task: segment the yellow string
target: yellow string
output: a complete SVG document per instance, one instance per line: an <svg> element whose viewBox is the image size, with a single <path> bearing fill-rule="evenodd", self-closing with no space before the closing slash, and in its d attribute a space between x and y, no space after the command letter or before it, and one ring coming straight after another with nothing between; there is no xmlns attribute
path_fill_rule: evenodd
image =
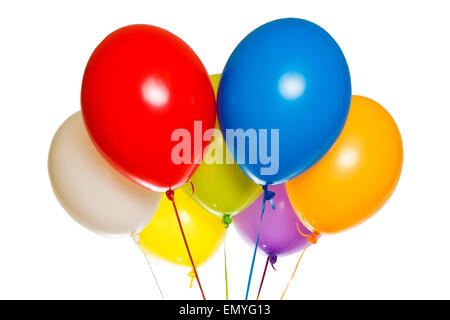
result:
<svg viewBox="0 0 450 320"><path fill-rule="evenodd" d="M189 272L188 276L191 277L190 288L192 288L194 279L196 278L195 273L193 270L190 272Z"/></svg>

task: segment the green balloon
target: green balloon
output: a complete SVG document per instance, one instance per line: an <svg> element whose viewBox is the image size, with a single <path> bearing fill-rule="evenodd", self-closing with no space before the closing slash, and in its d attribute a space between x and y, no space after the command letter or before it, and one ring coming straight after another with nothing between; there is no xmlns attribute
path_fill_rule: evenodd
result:
<svg viewBox="0 0 450 320"><path fill-rule="evenodd" d="M229 163L232 157L227 148L221 133L218 133L212 141L206 154L205 158L216 156L216 152L221 151L222 159L221 163L215 163L209 164L204 161L197 169L191 178L194 189L193 198L207 210L221 217L226 215L231 216L240 213L252 203L262 193L262 188L247 177L235 162ZM220 78L220 74L210 75L210 78L216 95ZM186 184L183 188L186 193L191 194L192 192L190 184ZM218 121L215 128L219 129Z"/></svg>

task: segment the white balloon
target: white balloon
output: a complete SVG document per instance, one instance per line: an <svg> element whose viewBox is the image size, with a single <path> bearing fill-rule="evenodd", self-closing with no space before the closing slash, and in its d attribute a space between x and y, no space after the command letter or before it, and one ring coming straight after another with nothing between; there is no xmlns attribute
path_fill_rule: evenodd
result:
<svg viewBox="0 0 450 320"><path fill-rule="evenodd" d="M138 232L145 228L152 218L159 205L161 194L144 188L132 182L114 169L104 160L91 141L84 126L81 112L77 112L64 122L54 136L49 152L48 165L49 175L54 192L60 203L73 219L91 231L104 235L113 236L123 236Z"/></svg>

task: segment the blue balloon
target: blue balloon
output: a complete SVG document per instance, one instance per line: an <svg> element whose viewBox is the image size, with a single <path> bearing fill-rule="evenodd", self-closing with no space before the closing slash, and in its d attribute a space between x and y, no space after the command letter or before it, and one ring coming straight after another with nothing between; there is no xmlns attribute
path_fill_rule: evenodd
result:
<svg viewBox="0 0 450 320"><path fill-rule="evenodd" d="M344 56L338 45L326 31L317 25L302 19L289 18L272 21L256 29L240 42L228 60L221 77L218 92L218 113L219 123L229 149L242 170L255 182L262 185L281 184L294 178L316 163L331 147L340 134L347 117L351 98L351 85L349 69Z"/></svg>

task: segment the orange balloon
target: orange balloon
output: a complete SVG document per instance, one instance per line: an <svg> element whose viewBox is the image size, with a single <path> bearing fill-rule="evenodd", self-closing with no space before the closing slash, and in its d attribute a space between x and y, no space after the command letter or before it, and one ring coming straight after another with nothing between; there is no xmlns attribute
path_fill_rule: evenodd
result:
<svg viewBox="0 0 450 320"><path fill-rule="evenodd" d="M311 230L321 233L336 233L355 226L369 218L380 209L389 198L395 188L400 176L403 159L403 150L401 136L397 126L390 114L380 105L373 100L360 96L353 96L347 121L341 134L336 143L328 153L313 167L298 177L286 183L286 188L291 202L303 224Z"/></svg>

